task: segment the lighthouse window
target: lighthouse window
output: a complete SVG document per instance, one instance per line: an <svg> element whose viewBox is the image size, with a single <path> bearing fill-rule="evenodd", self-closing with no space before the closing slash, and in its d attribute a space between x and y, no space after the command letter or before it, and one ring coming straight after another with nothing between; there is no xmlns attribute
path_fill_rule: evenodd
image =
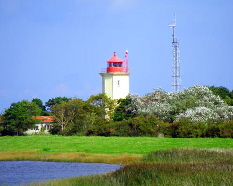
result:
<svg viewBox="0 0 233 186"><path fill-rule="evenodd" d="M112 63L108 63L108 67L112 67Z"/></svg>
<svg viewBox="0 0 233 186"><path fill-rule="evenodd" d="M122 65L122 63L113 63L113 66L116 67L121 67Z"/></svg>
<svg viewBox="0 0 233 186"><path fill-rule="evenodd" d="M118 80L117 83L118 86L120 86L120 80Z"/></svg>

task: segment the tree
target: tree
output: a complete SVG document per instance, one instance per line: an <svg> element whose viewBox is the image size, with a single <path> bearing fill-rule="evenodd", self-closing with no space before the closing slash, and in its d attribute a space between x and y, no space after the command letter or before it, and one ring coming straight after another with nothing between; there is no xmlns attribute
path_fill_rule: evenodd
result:
<svg viewBox="0 0 233 186"><path fill-rule="evenodd" d="M55 124L56 124L61 127L61 131L63 132L68 124L71 123L74 118L75 112L75 108L71 108L73 107L69 105L69 102L61 102L60 104L56 104L51 107L52 112L55 117ZM77 100L80 101L82 100Z"/></svg>
<svg viewBox="0 0 233 186"><path fill-rule="evenodd" d="M49 99L45 104L45 105L50 112L51 108L51 107L57 104L61 104L63 102L67 102L72 98L62 97L54 97L56 98Z"/></svg>
<svg viewBox="0 0 233 186"><path fill-rule="evenodd" d="M1 137L4 131L3 122L3 115L0 114L0 135Z"/></svg>
<svg viewBox="0 0 233 186"><path fill-rule="evenodd" d="M110 98L104 93L100 93L100 94L90 96L90 97L86 102L90 104L91 105L97 106L99 108L102 115L103 116L108 119L111 120L113 118L114 110L116 107L116 101L115 101Z"/></svg>
<svg viewBox="0 0 233 186"><path fill-rule="evenodd" d="M23 101L11 104L10 108L6 109L3 115L3 123L4 129L6 134L15 134L19 135L25 131L26 131L34 126L34 124L39 120L33 119L33 116L39 115L41 112L41 110L35 102L30 102L26 100L23 100Z"/></svg>
<svg viewBox="0 0 233 186"><path fill-rule="evenodd" d="M50 112L46 111L46 109L44 105L43 104L42 100L38 98L33 98L32 101L33 102L37 104L38 106L42 111L39 115L46 116L50 115Z"/></svg>
<svg viewBox="0 0 233 186"><path fill-rule="evenodd" d="M219 96L217 96L207 87L196 85L180 92L171 93L167 93L161 89L157 89L153 92L148 94L141 98L135 95L129 95L130 104L127 106L127 110L136 115L154 115L160 120L167 122L172 122L181 118L191 118L192 121L209 121L207 120L215 121L219 119L225 119L227 120L232 118L232 111L233 107L231 107L224 102Z"/></svg>
<svg viewBox="0 0 233 186"><path fill-rule="evenodd" d="M131 101L127 98L125 99L119 99L118 101L118 105L115 110L114 113L113 120L115 121L119 121L126 120L133 117L133 113L129 110L128 111L127 106L131 104Z"/></svg>
<svg viewBox="0 0 233 186"><path fill-rule="evenodd" d="M230 98L233 99L233 89L230 93Z"/></svg>
<svg viewBox="0 0 233 186"><path fill-rule="evenodd" d="M42 100L37 98L33 98L32 101L33 102L36 104L37 104L38 107L42 109L40 110L45 110L45 106L44 108Z"/></svg>
<svg viewBox="0 0 233 186"><path fill-rule="evenodd" d="M55 117L55 122L54 127L56 131L59 126L61 130L60 133L66 135L70 135L78 133L85 133L91 125L92 125L97 121L102 119L102 111L101 107L91 104L88 102L81 99L74 98L76 99L72 99L67 102L63 102L59 104L57 104L51 107L52 113Z"/></svg>
<svg viewBox="0 0 233 186"><path fill-rule="evenodd" d="M229 89L228 89L225 87L222 86L218 87L212 86L208 88L216 95L220 96L220 98L224 99L228 96L230 96L230 92Z"/></svg>
<svg viewBox="0 0 233 186"><path fill-rule="evenodd" d="M218 87L212 86L208 88L214 93L214 94L218 96L223 100L229 105L233 106L233 89L230 93L230 90L225 87L222 86Z"/></svg>

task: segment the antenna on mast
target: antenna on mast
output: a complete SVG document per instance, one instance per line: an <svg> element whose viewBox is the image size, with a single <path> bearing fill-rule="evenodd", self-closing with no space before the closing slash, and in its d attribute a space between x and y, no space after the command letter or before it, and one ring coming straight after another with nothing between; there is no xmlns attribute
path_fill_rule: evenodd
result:
<svg viewBox="0 0 233 186"><path fill-rule="evenodd" d="M173 51L172 49L173 57L173 68L172 66L173 72L173 76L172 74L173 80L172 87L175 92L179 92L180 90L180 57L179 42L175 35L176 19L176 15L174 12L174 17L172 22L173 23L168 26L171 28L172 28L172 45Z"/></svg>
<svg viewBox="0 0 233 186"><path fill-rule="evenodd" d="M125 71L128 72L128 50L126 50L125 53L125 60L126 66L125 69L126 67Z"/></svg>

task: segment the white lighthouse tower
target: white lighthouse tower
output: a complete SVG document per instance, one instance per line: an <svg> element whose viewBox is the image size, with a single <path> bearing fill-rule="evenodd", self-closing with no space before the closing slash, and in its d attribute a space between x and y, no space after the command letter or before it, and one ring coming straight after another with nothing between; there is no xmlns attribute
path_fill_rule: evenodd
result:
<svg viewBox="0 0 233 186"><path fill-rule="evenodd" d="M129 77L130 73L128 71L128 53L126 50L125 55L125 61L122 60L118 57L117 56L115 51L114 54L107 62L107 68L102 69L102 71L100 74L102 77L102 91L104 94L105 92L107 96L113 99L117 99L124 98L129 94Z"/></svg>

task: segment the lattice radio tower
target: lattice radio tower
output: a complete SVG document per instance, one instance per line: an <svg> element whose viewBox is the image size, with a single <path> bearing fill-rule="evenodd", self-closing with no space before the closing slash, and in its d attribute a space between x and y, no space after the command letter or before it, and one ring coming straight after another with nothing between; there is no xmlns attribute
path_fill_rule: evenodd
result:
<svg viewBox="0 0 233 186"><path fill-rule="evenodd" d="M172 87L175 92L179 92L180 90L180 79L181 81L180 74L180 56L179 43L178 39L177 39L175 34L176 20L176 14L174 14L174 18L172 22L173 23L168 26L171 28L172 28L172 44L173 52L172 50L173 56L173 65L172 70L173 74L172 76L173 80Z"/></svg>

